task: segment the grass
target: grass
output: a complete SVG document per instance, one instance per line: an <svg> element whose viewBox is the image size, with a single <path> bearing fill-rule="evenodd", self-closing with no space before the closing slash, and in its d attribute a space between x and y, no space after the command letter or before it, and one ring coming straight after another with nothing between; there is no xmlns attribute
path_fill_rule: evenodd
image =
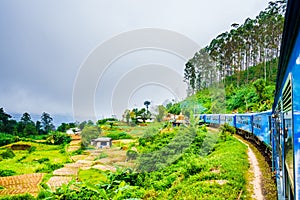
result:
<svg viewBox="0 0 300 200"><path fill-rule="evenodd" d="M202 166L202 168L199 173L185 177L182 175L178 176L170 188L157 197L157 199L181 199L183 196L186 199L237 199L241 191L245 191L246 184L245 175L249 167L246 151L247 147L235 139L231 138L229 140L219 144L214 151L209 156L192 161L198 163L195 165ZM241 199L246 199L248 194L244 193L241 197Z"/></svg>
<svg viewBox="0 0 300 200"><path fill-rule="evenodd" d="M79 170L78 175L78 177L79 181L84 182L88 184L99 184L101 182L106 182L107 180L106 174L104 174L101 170L90 168L92 169L83 170Z"/></svg>
<svg viewBox="0 0 300 200"><path fill-rule="evenodd" d="M4 159L0 161L0 170L12 170L16 172L16 175L34 173L40 169L44 169L48 167L48 165L60 165L65 163L70 162L69 156L63 151L65 147L57 145L50 145L28 142L17 142L16 144L27 144L31 146L37 148L32 152L30 154L28 150L14 150L15 157L10 159ZM0 148L0 153L4 152L6 148L13 144L5 146ZM47 162L40 162L43 160Z"/></svg>

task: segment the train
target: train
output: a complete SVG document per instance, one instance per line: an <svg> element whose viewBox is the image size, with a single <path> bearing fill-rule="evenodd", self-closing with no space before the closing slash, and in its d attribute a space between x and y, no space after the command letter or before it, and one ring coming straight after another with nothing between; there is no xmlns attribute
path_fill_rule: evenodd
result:
<svg viewBox="0 0 300 200"><path fill-rule="evenodd" d="M272 169L275 175L278 197L279 200L285 200L300 199L300 0L288 0L286 9L285 20L281 44L277 78L276 83L276 88L272 110L258 113L232 114L201 114L199 119L203 122L212 126L219 126L226 123L236 129L238 133L242 134L246 138L250 139L263 146L269 151L272 165Z"/></svg>

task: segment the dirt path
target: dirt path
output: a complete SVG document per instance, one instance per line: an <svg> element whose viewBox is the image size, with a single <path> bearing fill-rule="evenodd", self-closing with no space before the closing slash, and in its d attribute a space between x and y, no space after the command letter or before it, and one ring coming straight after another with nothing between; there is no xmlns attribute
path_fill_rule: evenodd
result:
<svg viewBox="0 0 300 200"><path fill-rule="evenodd" d="M259 165L258 161L254 153L247 143L241 140L242 139L236 138L240 141L245 144L248 148L247 155L248 153L248 158L250 165L250 171L252 175L253 173L253 178L250 183L253 187L253 191L252 198L258 200L264 200L264 197L262 191L262 174Z"/></svg>

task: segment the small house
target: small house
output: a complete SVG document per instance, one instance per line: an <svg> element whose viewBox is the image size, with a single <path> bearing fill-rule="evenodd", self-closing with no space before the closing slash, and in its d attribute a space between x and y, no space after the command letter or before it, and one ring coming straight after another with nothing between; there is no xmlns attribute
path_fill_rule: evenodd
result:
<svg viewBox="0 0 300 200"><path fill-rule="evenodd" d="M103 137L101 138L92 139L91 141L91 145L99 148L110 148L112 145L112 139L107 137Z"/></svg>

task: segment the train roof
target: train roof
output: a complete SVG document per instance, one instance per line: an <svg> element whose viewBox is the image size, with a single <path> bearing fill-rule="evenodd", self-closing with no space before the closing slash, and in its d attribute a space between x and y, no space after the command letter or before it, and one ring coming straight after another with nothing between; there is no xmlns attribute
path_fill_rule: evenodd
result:
<svg viewBox="0 0 300 200"><path fill-rule="evenodd" d="M265 114L270 115L272 112L272 110L266 110L268 111L264 111L259 113L255 113L255 115L260 115Z"/></svg>
<svg viewBox="0 0 300 200"><path fill-rule="evenodd" d="M280 91L280 90L288 64L289 60L295 44L295 42L297 38L300 26L300 14L299 10L300 6L300 1L298 0L289 0L287 6L285 17L285 20L283 32L281 44L279 63L279 66L277 75L276 92L275 96L277 96ZM273 108L274 110L275 106L275 104L274 103Z"/></svg>

